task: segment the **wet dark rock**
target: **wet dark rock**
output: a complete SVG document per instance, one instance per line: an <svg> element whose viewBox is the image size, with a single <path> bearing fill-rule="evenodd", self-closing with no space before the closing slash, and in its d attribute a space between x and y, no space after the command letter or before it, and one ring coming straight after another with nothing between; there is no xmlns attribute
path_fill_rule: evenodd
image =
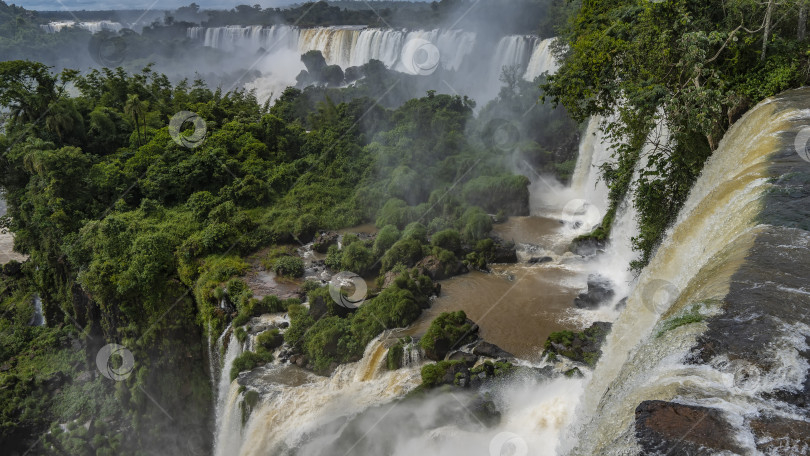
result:
<svg viewBox="0 0 810 456"><path fill-rule="evenodd" d="M468 272L467 269L461 261L457 261L453 264L442 263L436 256L431 255L424 258L417 263L416 266L420 273L428 276L433 280L441 280L460 274Z"/></svg>
<svg viewBox="0 0 810 456"><path fill-rule="evenodd" d="M313 245L313 250L319 253L325 254L330 246L336 244L338 241L339 236L337 232L331 231L327 231L325 232L320 232L315 238Z"/></svg>
<svg viewBox="0 0 810 456"><path fill-rule="evenodd" d="M487 260L491 263L518 263L517 252L514 243L510 242L506 242L499 239L494 239L495 242L492 256Z"/></svg>
<svg viewBox="0 0 810 456"><path fill-rule="evenodd" d="M549 262L553 262L553 258L549 256L545 256L543 257L531 257L528 261L528 263L533 264L540 264Z"/></svg>
<svg viewBox="0 0 810 456"><path fill-rule="evenodd" d="M625 297L623 298L617 302L614 308L616 310L623 310L626 306L628 299L628 297Z"/></svg>
<svg viewBox="0 0 810 456"><path fill-rule="evenodd" d="M473 348L473 354L475 355L487 357L495 359L504 358L514 358L514 355L507 352L496 345L485 341L482 341Z"/></svg>
<svg viewBox="0 0 810 456"><path fill-rule="evenodd" d="M501 420L501 413L497 408L490 396L487 393L486 395L478 396L468 407L469 411L473 414L478 421L488 427L493 427L499 424Z"/></svg>
<svg viewBox="0 0 810 456"><path fill-rule="evenodd" d="M552 333L545 342L543 357L547 356L550 360L554 360L559 356L563 356L573 361L583 363L590 366L594 366L601 355L601 346L610 330L612 323L604 322L595 322L588 328L581 332L563 331Z"/></svg>
<svg viewBox="0 0 810 456"><path fill-rule="evenodd" d="M563 376L570 378L582 378L585 376L584 375L578 367L574 367L564 372Z"/></svg>
<svg viewBox="0 0 810 456"><path fill-rule="evenodd" d="M588 276L587 287L587 291L578 295L574 301L574 305L579 308L590 309L596 308L613 298L614 294L613 285L610 280L602 276L595 274Z"/></svg>
<svg viewBox="0 0 810 456"><path fill-rule="evenodd" d="M478 361L478 356L473 354L460 351L454 351L448 355L446 359L452 361L461 361L470 368Z"/></svg>
<svg viewBox="0 0 810 456"><path fill-rule="evenodd" d="M569 248L572 253L583 256L592 256L604 250L605 246L605 241L589 238L585 238L583 239L578 239L573 241Z"/></svg>
<svg viewBox="0 0 810 456"><path fill-rule="evenodd" d="M806 449L810 448L810 423L805 421L773 416L768 416L755 419L750 422L750 428L756 439L757 450L765 454L779 454L787 448L802 448Z"/></svg>
<svg viewBox="0 0 810 456"><path fill-rule="evenodd" d="M651 400L640 403L635 410L635 422L636 438L642 449L642 455L672 454L687 455L712 455L724 451L740 454L744 453L735 441L733 429L719 410L707 407L693 406L658 400Z"/></svg>

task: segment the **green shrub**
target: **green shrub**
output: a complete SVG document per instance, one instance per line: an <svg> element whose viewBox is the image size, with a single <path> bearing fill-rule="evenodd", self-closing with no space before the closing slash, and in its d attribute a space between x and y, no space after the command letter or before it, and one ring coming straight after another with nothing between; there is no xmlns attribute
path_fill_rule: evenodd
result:
<svg viewBox="0 0 810 456"><path fill-rule="evenodd" d="M309 356L316 371L325 372L332 363L343 363L359 359L362 355L363 348L359 345L351 334L349 321L336 316L329 316L320 319L312 326L307 334L304 346L304 352Z"/></svg>
<svg viewBox="0 0 810 456"><path fill-rule="evenodd" d="M464 226L462 233L465 239L471 242L485 238L492 229L492 222L490 216L478 208L472 208L467 210L462 218Z"/></svg>
<svg viewBox="0 0 810 456"><path fill-rule="evenodd" d="M261 365L271 362L273 358L271 353L263 347L258 347L256 352L247 351L242 353L234 359L230 374L231 381L235 380L241 371L249 371Z"/></svg>
<svg viewBox="0 0 810 456"><path fill-rule="evenodd" d="M349 245L344 247L342 257L342 268L345 270L354 272L362 275L369 271L375 263L374 257L370 249L362 242L354 242Z"/></svg>
<svg viewBox="0 0 810 456"><path fill-rule="evenodd" d="M439 231L431 236L431 243L433 246L440 247L452 252L459 252L461 249L461 236L457 230L451 229L445 229L447 230Z"/></svg>
<svg viewBox="0 0 810 456"><path fill-rule="evenodd" d="M381 260L381 270L384 272L389 270L397 264L402 264L408 267L412 266L423 257L422 245L416 239L401 239L394 244L384 255Z"/></svg>
<svg viewBox="0 0 810 456"><path fill-rule="evenodd" d="M317 280L307 279L301 286L301 290L305 293L309 293L309 292L319 288L321 287L321 283Z"/></svg>
<svg viewBox="0 0 810 456"><path fill-rule="evenodd" d="M422 244L427 244L427 230L424 225L418 222L413 222L406 226L402 233L402 237L406 239L413 239L418 241Z"/></svg>
<svg viewBox="0 0 810 456"><path fill-rule="evenodd" d="M234 334L236 338L240 343L244 343L246 341L247 337L247 333L243 327L237 327L235 331L234 330Z"/></svg>
<svg viewBox="0 0 810 456"><path fill-rule="evenodd" d="M334 271L340 271L342 264L342 252L337 245L331 245L327 251L327 255L325 261L325 265L329 268Z"/></svg>
<svg viewBox="0 0 810 456"><path fill-rule="evenodd" d="M263 332L258 335L256 339L257 343L267 349L271 351L283 344L284 338L280 333L278 329L271 329Z"/></svg>
<svg viewBox="0 0 810 456"><path fill-rule="evenodd" d="M300 277L304 275L304 264L303 260L297 257L287 256L276 259L273 265L273 269L276 274L287 277Z"/></svg>
<svg viewBox="0 0 810 456"><path fill-rule="evenodd" d="M303 340L304 336L308 330L316 321L309 315L308 309L301 305L291 305L288 309L290 320L290 326L284 334L285 341L292 346L298 346Z"/></svg>
<svg viewBox="0 0 810 456"><path fill-rule="evenodd" d="M396 370L402 367L402 359L404 355L404 346L401 340L398 343L390 347L387 353L386 358L386 365L388 370Z"/></svg>
<svg viewBox="0 0 810 456"><path fill-rule="evenodd" d="M476 328L468 321L464 311L458 311L456 312L447 312L443 313L434 319L425 335L420 341L420 345L425 351L426 356L430 359L437 360L441 360L453 349L459 347L472 340L475 336Z"/></svg>
<svg viewBox="0 0 810 456"><path fill-rule="evenodd" d="M250 316L246 313L241 313L241 312L233 319L232 323L233 327L239 327L245 325L250 320Z"/></svg>
<svg viewBox="0 0 810 456"><path fill-rule="evenodd" d="M373 251L375 257L379 258L383 256L386 251L400 239L400 231L393 225L386 225L378 232L374 242Z"/></svg>
<svg viewBox="0 0 810 456"><path fill-rule="evenodd" d="M434 387L443 383L443 379L448 369L461 363L462 361L455 360L453 361L440 361L434 364L428 364L422 367L421 371L422 385L429 388Z"/></svg>

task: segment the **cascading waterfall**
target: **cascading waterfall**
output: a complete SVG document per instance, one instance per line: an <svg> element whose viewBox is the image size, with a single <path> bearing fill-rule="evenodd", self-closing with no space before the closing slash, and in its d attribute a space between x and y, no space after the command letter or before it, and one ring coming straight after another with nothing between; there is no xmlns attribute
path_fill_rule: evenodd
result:
<svg viewBox="0 0 810 456"><path fill-rule="evenodd" d="M728 294L730 278L746 257L757 235L765 229L755 221L763 206L763 197L769 189L769 160L780 134L791 129L791 121L807 117L808 112L789 109L774 116L774 104L765 101L748 113L729 130L700 175L676 221L648 266L643 270L622 314L615 323L603 349L604 353L587 388L578 411L578 425L571 428L564 446L574 454L635 454L638 450L632 426L635 409L642 401L653 399L710 405L724 411L735 426L743 422L743 417L769 408L757 394L735 385L734 373L721 362L710 365L686 364L684 359L699 335L706 330L706 323L688 325L667 331L666 322L688 311L697 312L708 317L722 312L716 305ZM782 377L782 383L801 383L804 370L791 343L804 344L795 337L810 330L786 325L782 334L773 335L775 356L784 371L800 373ZM736 438L752 444L750 432L737 428ZM780 385L770 384L765 389L772 391Z"/></svg>
<svg viewBox="0 0 810 456"><path fill-rule="evenodd" d="M298 447L307 434L338 418L358 413L370 407L387 403L404 395L420 383L420 364L415 364L391 372L384 368L387 333L383 333L368 344L361 361L339 366L330 377L322 377L307 373L291 365L268 365L261 369L264 375L276 380L251 383L248 387L260 391L262 397L242 429L237 404L239 396L236 383L231 386L230 395L224 415L230 436L219 440L215 455L247 455L284 454L285 449Z"/></svg>
<svg viewBox="0 0 810 456"><path fill-rule="evenodd" d="M537 38L533 36L517 35L503 37L499 42L494 53L491 78L497 81L500 77L504 67L517 67L520 69L526 68L527 61Z"/></svg>
<svg viewBox="0 0 810 456"><path fill-rule="evenodd" d="M238 355L242 352L242 348L233 331L230 331L230 336L221 367L217 389L216 416L216 431L214 444L215 448L215 454L223 454L218 450L221 448L227 448L229 443L235 438L238 438L240 429L234 425L232 406L235 400L233 391L236 387L236 383L230 380L230 371L234 361ZM222 343L226 335L232 327L230 325L223 333L218 342L218 350L222 347Z"/></svg>
<svg viewBox="0 0 810 456"><path fill-rule="evenodd" d="M544 73L553 74L559 69L559 65L552 52L552 45L557 38L549 38L537 42L532 53L524 75L524 80L532 81L537 77Z"/></svg>
<svg viewBox="0 0 810 456"><path fill-rule="evenodd" d="M92 33L97 33L105 30L108 31L117 32L123 29L122 24L115 22L103 20L105 21L78 22L74 21L56 21L45 24L41 24L40 26L46 33L58 33L63 29L69 27L78 27L89 31Z"/></svg>
<svg viewBox="0 0 810 456"><path fill-rule="evenodd" d="M45 326L46 322L43 314L42 303L41 299L38 294L33 297L34 313L31 318L30 325L33 326Z"/></svg>
<svg viewBox="0 0 810 456"><path fill-rule="evenodd" d="M582 199L604 210L607 202L608 188L601 176L599 167L611 159L611 143L600 128L603 118L599 116L594 116L589 119L584 135L581 140L577 162L572 178L571 188L576 196L574 197Z"/></svg>

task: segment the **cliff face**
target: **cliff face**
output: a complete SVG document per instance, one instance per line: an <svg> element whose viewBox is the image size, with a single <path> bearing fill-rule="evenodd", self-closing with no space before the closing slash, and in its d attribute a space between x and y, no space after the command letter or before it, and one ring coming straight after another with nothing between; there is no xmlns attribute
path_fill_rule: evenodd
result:
<svg viewBox="0 0 810 456"><path fill-rule="evenodd" d="M715 454L719 452L805 454L810 450L810 257L810 161L806 149L810 144L810 102L810 88L786 92L759 104L734 125L704 169L676 223L642 275L609 339L605 357L597 367L584 410L592 414L574 454ZM660 297L661 290L676 290L671 296Z"/></svg>

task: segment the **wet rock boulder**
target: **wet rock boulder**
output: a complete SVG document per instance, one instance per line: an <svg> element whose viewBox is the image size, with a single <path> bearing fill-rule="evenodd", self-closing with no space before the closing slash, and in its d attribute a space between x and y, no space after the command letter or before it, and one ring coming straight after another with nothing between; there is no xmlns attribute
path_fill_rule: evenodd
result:
<svg viewBox="0 0 810 456"><path fill-rule="evenodd" d="M568 248L572 253L583 256L592 256L604 250L605 246L605 242L594 238L587 237L580 239L575 239Z"/></svg>
<svg viewBox="0 0 810 456"><path fill-rule="evenodd" d="M541 257L531 257L528 261L529 264L540 264L549 262L553 262L553 258L549 256L545 256Z"/></svg>
<svg viewBox="0 0 810 456"><path fill-rule="evenodd" d="M733 438L734 430L718 409L657 400L651 400L640 403L635 410L635 425L636 439L642 449L642 455L674 454L689 455L713 455L722 452L729 452L735 454L745 454Z"/></svg>
<svg viewBox="0 0 810 456"><path fill-rule="evenodd" d="M613 289L613 285L610 280L600 275L593 274L588 277L587 286L587 291L578 295L574 300L574 304L577 308L592 309L596 308L612 299L615 293Z"/></svg>
<svg viewBox="0 0 810 456"><path fill-rule="evenodd" d="M428 276L433 280L441 280L460 274L467 272L467 269L462 262L457 260L452 263L445 263L439 260L439 258L433 255L431 255L424 258L417 263L416 266L420 273Z"/></svg>
<svg viewBox="0 0 810 456"><path fill-rule="evenodd" d="M320 232L315 238L313 244L313 250L319 253L325 254L330 246L336 244L338 241L339 236L337 232L331 231L326 231L324 232Z"/></svg>
<svg viewBox="0 0 810 456"><path fill-rule="evenodd" d="M565 357L573 361L585 364L590 366L594 366L601 355L601 346L611 328L611 323L605 322L595 322L588 328L581 332L563 331L552 333L545 342L543 356L553 361L559 356Z"/></svg>
<svg viewBox="0 0 810 456"><path fill-rule="evenodd" d="M511 353L507 352L496 345L485 341L481 341L474 347L472 351L474 355L486 357L496 359L511 359L515 357Z"/></svg>

